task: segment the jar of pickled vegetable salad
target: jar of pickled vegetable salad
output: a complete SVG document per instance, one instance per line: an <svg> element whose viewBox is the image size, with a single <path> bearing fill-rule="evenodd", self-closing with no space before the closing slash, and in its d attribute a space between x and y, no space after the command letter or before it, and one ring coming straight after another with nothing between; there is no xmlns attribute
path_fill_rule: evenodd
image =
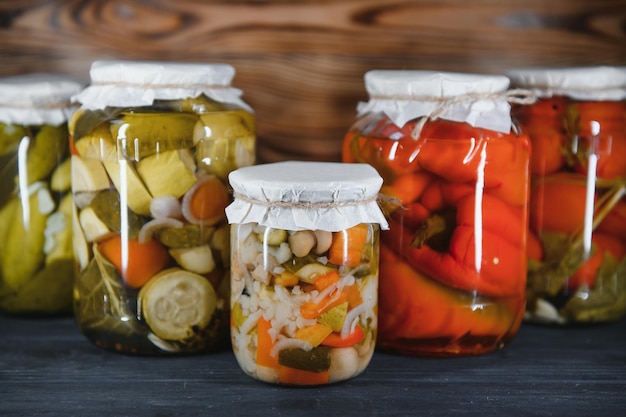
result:
<svg viewBox="0 0 626 417"><path fill-rule="evenodd" d="M84 87L82 82L64 75L40 73L0 78L0 311L8 314L45 316L54 315L69 315L72 311L73 258L72 254L71 223L70 161L67 120L76 108L69 99Z"/></svg>
<svg viewBox="0 0 626 417"><path fill-rule="evenodd" d="M450 356L483 354L502 347L515 336L522 320L525 302L528 189L529 139L520 135L510 116L510 101L528 101L529 94L508 91L509 79L502 76L416 71L373 70L364 75L370 101L359 104L357 120L346 134L343 147L343 162L370 163L384 178L382 193L397 200L396 204L387 204L390 220L390 230L381 233L379 321L378 346L383 350L407 355Z"/></svg>
<svg viewBox="0 0 626 417"><path fill-rule="evenodd" d="M236 359L245 373L261 381L287 385L320 385L341 381L357 376L366 368L374 352L377 330L377 300L379 256L379 228L387 228L387 223L377 203L378 193L383 180L371 166L364 164L353 165L328 162L295 162L290 161L238 169L229 176L236 200L225 210L232 226L231 279L231 340Z"/></svg>
<svg viewBox="0 0 626 417"><path fill-rule="evenodd" d="M224 211L231 200L226 178L232 170L255 163L255 121L250 107L240 99L241 91L230 86L235 71L230 65L144 62L97 61L91 67L91 84L74 98L82 105L69 123L72 149L72 182L74 221L74 251L78 270L74 290L74 311L81 330L94 344L107 349L139 354L184 354L214 350L228 345L229 295L229 230Z"/></svg>
<svg viewBox="0 0 626 417"><path fill-rule="evenodd" d="M575 67L569 68L542 68L512 69L507 74L516 86L531 89L540 98L536 104L513 109L514 114L531 138L532 148L530 210L530 231L539 242L541 250L529 255L527 321L554 324L596 323L618 320L626 311L626 69L613 67Z"/></svg>

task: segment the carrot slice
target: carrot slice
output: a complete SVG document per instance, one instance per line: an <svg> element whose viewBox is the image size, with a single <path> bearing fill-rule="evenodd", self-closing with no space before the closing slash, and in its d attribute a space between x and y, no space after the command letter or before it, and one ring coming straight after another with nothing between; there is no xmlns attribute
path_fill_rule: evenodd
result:
<svg viewBox="0 0 626 417"><path fill-rule="evenodd" d="M279 383L293 385L320 385L329 383L329 371L317 372L307 371L289 367L281 366L278 373L278 379Z"/></svg>
<svg viewBox="0 0 626 417"><path fill-rule="evenodd" d="M278 358L271 355L271 351L273 346L273 342L269 332L271 328L271 322L261 317L258 322L257 327L257 346L256 363L259 365L274 368L278 367Z"/></svg>
<svg viewBox="0 0 626 417"><path fill-rule="evenodd" d="M359 305L363 302L359 286L356 283L352 285L343 288L343 292L345 295L348 303L349 309L353 309Z"/></svg>
<svg viewBox="0 0 626 417"><path fill-rule="evenodd" d="M339 277L338 272L333 270L327 274L321 275L313 279L313 283L315 287L319 292L339 281Z"/></svg>
<svg viewBox="0 0 626 417"><path fill-rule="evenodd" d="M327 311L334 307L346 302L346 296L344 292L341 292L337 295L330 295L326 297L318 303L312 302L307 302L303 303L300 309L300 312L303 318L308 319L315 319Z"/></svg>
<svg viewBox="0 0 626 417"><path fill-rule="evenodd" d="M360 224L342 231L333 233L333 237L329 252L328 258L329 262L338 265L345 265L353 267L357 266L361 263L361 259L363 252L363 248L367 240L369 228L366 224Z"/></svg>
<svg viewBox="0 0 626 417"><path fill-rule="evenodd" d="M127 239L124 245L120 234L99 243L98 248L104 257L108 259L119 271L126 285L132 288L140 288L151 278L157 273L165 268L169 263L171 259L166 249L157 241L153 240L143 243L139 243L137 239Z"/></svg>

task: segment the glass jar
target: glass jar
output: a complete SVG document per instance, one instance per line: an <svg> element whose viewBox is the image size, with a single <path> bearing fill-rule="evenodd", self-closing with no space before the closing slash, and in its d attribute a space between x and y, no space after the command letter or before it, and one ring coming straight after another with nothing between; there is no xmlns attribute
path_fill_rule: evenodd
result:
<svg viewBox="0 0 626 417"><path fill-rule="evenodd" d="M46 316L72 314L73 259L72 255L70 171L67 120L75 109L70 102L70 97L83 88L83 84L68 76L41 73L0 78L0 311L8 314Z"/></svg>
<svg viewBox="0 0 626 417"><path fill-rule="evenodd" d="M240 169L229 175L236 199L227 209L228 221L232 223L231 298L231 340L236 359L244 372L254 378L265 382L295 386L328 384L352 378L360 374L368 365L374 351L377 331L377 310L379 227L387 228L387 223L376 201L382 180L372 167L364 164L354 165L326 162L281 162Z"/></svg>
<svg viewBox="0 0 626 417"><path fill-rule="evenodd" d="M82 105L70 122L74 211L74 251L78 270L74 290L74 310L80 329L87 338L102 348L137 354L179 354L204 352L227 346L229 313L229 228L223 211L232 199L226 183L230 170L253 164L255 160L255 122L251 110L240 98L240 91L229 86L235 70L226 64L190 64L143 62L97 61L91 67L91 85L75 97Z"/></svg>
<svg viewBox="0 0 626 417"><path fill-rule="evenodd" d="M594 323L618 320L626 311L626 173L626 70L612 67L590 67L586 68L539 68L511 70L507 73L517 87L532 89L539 99L536 104L514 108L514 114L531 137L532 147L530 211L530 240L538 242L536 250L529 253L527 322L554 324Z"/></svg>
<svg viewBox="0 0 626 417"><path fill-rule="evenodd" d="M386 206L390 219L390 230L381 233L379 322L378 346L383 350L406 355L441 356L477 355L501 348L516 335L523 316L525 302L529 143L528 137L519 135L511 119L509 101L518 100L507 91L509 81L507 77L423 71L374 70L364 74L370 101L359 104L358 119L345 135L342 161L373 164L385 181L380 191L388 197Z"/></svg>

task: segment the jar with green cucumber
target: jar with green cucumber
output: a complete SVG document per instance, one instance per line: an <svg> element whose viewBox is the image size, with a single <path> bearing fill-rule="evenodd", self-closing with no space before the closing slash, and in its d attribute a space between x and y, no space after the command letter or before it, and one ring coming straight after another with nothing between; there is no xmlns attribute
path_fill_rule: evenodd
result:
<svg viewBox="0 0 626 417"><path fill-rule="evenodd" d="M31 316L69 315L72 311L72 295L73 267L71 223L70 160L67 121L75 108L69 100L84 87L82 83L68 76L40 73L0 78L0 311L8 315Z"/></svg>
<svg viewBox="0 0 626 417"><path fill-rule="evenodd" d="M96 345L106 349L141 355L170 355L206 352L222 348L228 343L229 313L230 236L224 209L232 201L226 178L232 170L255 164L256 129L253 111L241 98L241 91L230 85L236 71L229 64L208 64L126 61L96 61L91 65L91 84L75 97L81 106L69 123L70 135L74 229L73 236L74 256L78 271L74 286L74 312L82 333Z"/></svg>

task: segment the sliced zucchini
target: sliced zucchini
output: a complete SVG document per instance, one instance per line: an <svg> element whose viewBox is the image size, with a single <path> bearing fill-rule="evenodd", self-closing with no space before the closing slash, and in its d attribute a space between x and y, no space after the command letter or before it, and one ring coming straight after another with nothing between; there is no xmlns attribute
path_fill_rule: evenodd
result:
<svg viewBox="0 0 626 417"><path fill-rule="evenodd" d="M153 333L164 340L179 341L189 338L208 325L216 309L217 298L214 289L207 279L199 275L177 268L173 268L161 272L152 278L139 292L139 300L143 317Z"/></svg>

